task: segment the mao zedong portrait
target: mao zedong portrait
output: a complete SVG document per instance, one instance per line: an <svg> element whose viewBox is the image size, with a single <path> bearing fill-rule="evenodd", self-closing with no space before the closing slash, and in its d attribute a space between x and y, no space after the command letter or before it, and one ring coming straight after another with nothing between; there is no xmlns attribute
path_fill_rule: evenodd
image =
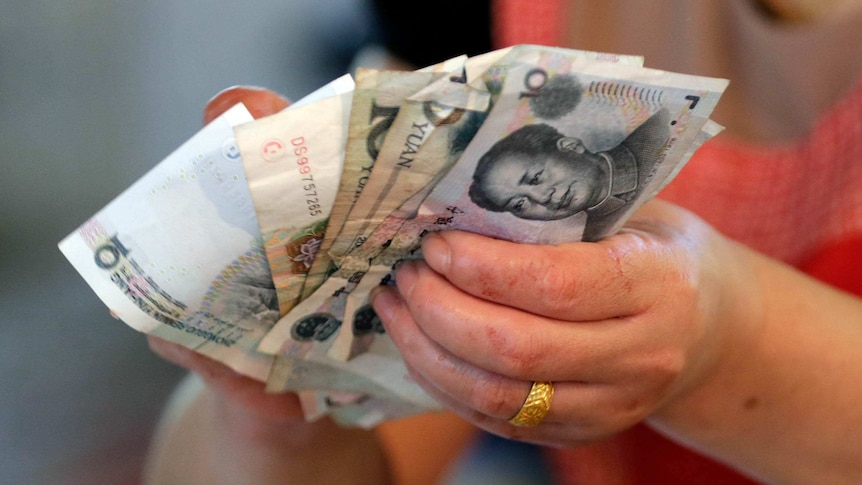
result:
<svg viewBox="0 0 862 485"><path fill-rule="evenodd" d="M546 221L566 218L585 210L588 217L582 240L593 241L602 238L625 209L635 202L650 180L669 134L670 116L666 109L661 109L644 122L615 147L605 151L590 152L579 139L566 136L547 124L540 123L523 126L496 143L478 161L469 192L470 199L481 208L497 212L508 212L520 218Z"/></svg>

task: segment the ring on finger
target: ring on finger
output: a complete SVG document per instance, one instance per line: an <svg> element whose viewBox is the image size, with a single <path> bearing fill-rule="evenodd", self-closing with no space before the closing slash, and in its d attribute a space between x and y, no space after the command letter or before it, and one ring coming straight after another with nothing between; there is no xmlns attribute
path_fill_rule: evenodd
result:
<svg viewBox="0 0 862 485"><path fill-rule="evenodd" d="M541 423L548 414L554 392L554 387L552 382L538 381L534 381L527 397L516 415L509 420L510 424L521 427L534 427Z"/></svg>

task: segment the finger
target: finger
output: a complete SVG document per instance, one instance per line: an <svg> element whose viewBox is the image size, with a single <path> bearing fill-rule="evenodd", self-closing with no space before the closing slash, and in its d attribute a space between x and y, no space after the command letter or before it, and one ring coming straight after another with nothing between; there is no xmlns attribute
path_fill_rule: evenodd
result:
<svg viewBox="0 0 862 485"><path fill-rule="evenodd" d="M150 349L155 353L164 359L198 374L206 381L211 381L240 375L225 365L212 359L183 346L154 336L148 336L147 338Z"/></svg>
<svg viewBox="0 0 862 485"><path fill-rule="evenodd" d="M261 88L245 86L235 86L226 89L214 96L207 104L204 110L204 124L207 124L230 108L238 103L243 103L255 119L270 115L278 112L290 105L288 100L272 91Z"/></svg>
<svg viewBox="0 0 862 485"><path fill-rule="evenodd" d="M424 258L431 267L463 291L487 300L518 308L536 314L569 321L596 320L636 314L647 308L660 288L655 277L658 273L650 254L660 249L645 233L620 234L599 243L575 243L552 246L514 243L458 231L443 231L427 235L422 247Z"/></svg>
<svg viewBox="0 0 862 485"><path fill-rule="evenodd" d="M434 385L435 389L464 406L490 418L506 420L510 419L518 412L530 390L532 383L531 379L513 379L475 366L469 362L454 355L429 338L415 322L406 305L393 291L389 290L375 304L386 308L380 314L388 333L402 354L406 365L413 372ZM634 396L650 396L639 383L619 385L596 384L581 382L555 381L556 388L554 402L545 422L568 423L578 420L585 423L601 423L608 428L601 416L612 416L631 425L645 417L651 401L633 398L622 399L628 393Z"/></svg>
<svg viewBox="0 0 862 485"><path fill-rule="evenodd" d="M555 408L557 403L569 398L569 393L555 390L548 416L535 427L521 427L512 425L508 419L491 416L473 408L439 388L434 382L411 370L413 376L416 382L437 401L463 419L488 432L511 439L543 445L564 446L580 446L607 437L635 424L635 422L626 422L619 425L609 425L602 421L576 415L563 416ZM580 394L574 397L584 403L583 408L590 410L601 409L600 404L596 404L587 396Z"/></svg>
<svg viewBox="0 0 862 485"><path fill-rule="evenodd" d="M475 366L503 376L526 381L540 380L551 381L614 382L624 378L646 363L638 359L655 355L645 350L660 336L651 336L648 325L642 324L637 318L604 320L595 322L567 322L534 315L474 297L459 290L422 262L403 262L396 273L397 286L406 307L404 311L424 335L458 358Z"/></svg>
<svg viewBox="0 0 862 485"><path fill-rule="evenodd" d="M478 368L452 355L425 336L412 320L409 310L395 292L390 289L380 293L375 306L391 338L401 351L413 379L434 398L467 420L488 431L516 439L560 444L562 439L571 444L596 440L620 431L641 421L655 409L657 400L650 398L659 394L651 393L637 382L626 385L591 384L579 382L554 382L555 390L547 416L535 429L515 427L508 422L521 408L533 382L510 379Z"/></svg>
<svg viewBox="0 0 862 485"><path fill-rule="evenodd" d="M501 376L469 364L442 348L426 336L416 324L405 303L394 290L388 288L378 292L374 299L374 306L391 339L399 349L408 368L433 381L442 383L449 390L448 394L454 396L471 408L479 410L484 414L501 419L508 419L516 413L522 403L517 400L529 390L530 383Z"/></svg>
<svg viewBox="0 0 862 485"><path fill-rule="evenodd" d="M261 416L271 419L293 419L302 415L301 406L295 394L267 394L263 383L240 374L221 363L182 346L154 336L147 336L148 342L152 351L164 359L187 369L197 374L213 389L226 398Z"/></svg>

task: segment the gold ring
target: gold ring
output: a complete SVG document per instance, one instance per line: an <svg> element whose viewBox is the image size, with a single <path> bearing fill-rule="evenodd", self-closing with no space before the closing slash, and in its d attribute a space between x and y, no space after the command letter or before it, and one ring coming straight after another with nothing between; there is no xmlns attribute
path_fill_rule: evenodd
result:
<svg viewBox="0 0 862 485"><path fill-rule="evenodd" d="M515 416L509 420L510 424L521 427L532 427L536 426L545 418L549 411L554 391L554 385L550 382L535 382L534 380L530 392L521 408Z"/></svg>

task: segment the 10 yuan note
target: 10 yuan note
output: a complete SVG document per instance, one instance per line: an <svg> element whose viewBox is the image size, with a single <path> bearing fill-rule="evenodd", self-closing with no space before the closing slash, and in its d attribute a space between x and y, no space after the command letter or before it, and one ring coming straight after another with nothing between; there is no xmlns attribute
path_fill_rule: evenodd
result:
<svg viewBox="0 0 862 485"><path fill-rule="evenodd" d="M508 70L495 106L463 155L426 197L412 219L405 220L349 296L344 314L362 313L362 327L375 328L375 314L367 314L369 289L381 282L392 283L391 266L400 259L412 256L427 231L461 229L519 242L556 243L585 239L594 241L614 232L639 205L654 195L673 176L703 142L721 129L707 119L727 83L723 80L682 75L612 63L595 62L573 58L555 50L532 50L523 54ZM364 344L384 348L385 333L363 338Z"/></svg>
<svg viewBox="0 0 862 485"><path fill-rule="evenodd" d="M345 279L339 283L330 283L324 287L335 267L328 253L343 225L355 201L359 198L370 175L381 147L404 99L444 74L432 72L402 72L359 69L356 76L356 87L353 95L342 175L322 241L307 276L300 303L281 319L261 342L260 351L273 354L285 351L284 344L293 342L294 346L300 349L306 349L305 341L296 340L296 333L291 330L297 321L310 314L322 312L325 305L328 313L334 312L339 323L343 317L338 311L344 306L328 300L341 298L341 293L328 289L334 285L340 288L349 286L350 282Z"/></svg>
<svg viewBox="0 0 862 485"><path fill-rule="evenodd" d="M461 69L465 58L459 57L424 70L412 72L387 71L359 68L356 74L356 84L350 116L348 136L343 173L319 253L310 269L302 295L302 299L308 298L323 282L333 270L329 250L347 218L354 203L360 196L371 173L380 149L404 99L445 74L440 69Z"/></svg>

